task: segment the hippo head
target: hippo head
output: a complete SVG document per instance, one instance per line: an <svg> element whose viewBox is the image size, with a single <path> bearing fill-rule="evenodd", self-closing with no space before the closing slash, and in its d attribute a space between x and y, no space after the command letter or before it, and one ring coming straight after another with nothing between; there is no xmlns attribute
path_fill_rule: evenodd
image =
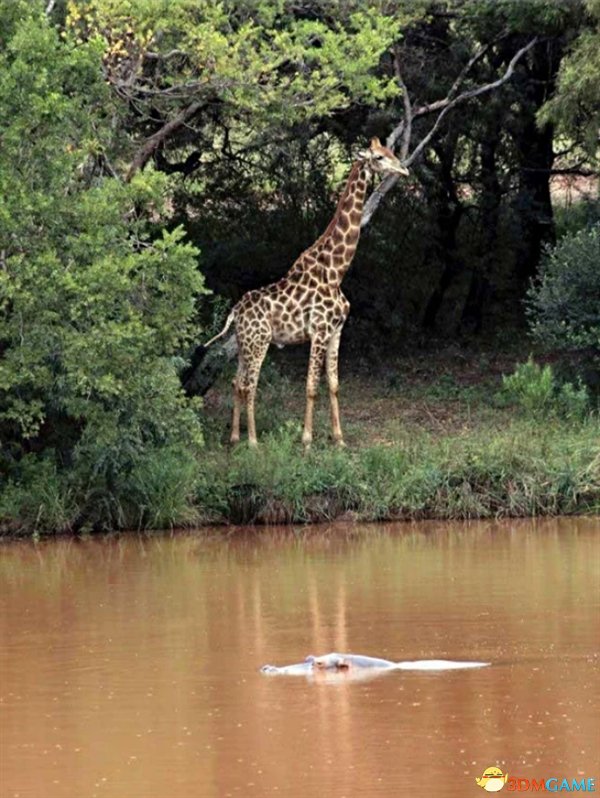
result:
<svg viewBox="0 0 600 798"><path fill-rule="evenodd" d="M310 662L315 669L324 670L347 670L349 667L349 662L341 655L335 653L317 657L311 655L305 659L306 662Z"/></svg>

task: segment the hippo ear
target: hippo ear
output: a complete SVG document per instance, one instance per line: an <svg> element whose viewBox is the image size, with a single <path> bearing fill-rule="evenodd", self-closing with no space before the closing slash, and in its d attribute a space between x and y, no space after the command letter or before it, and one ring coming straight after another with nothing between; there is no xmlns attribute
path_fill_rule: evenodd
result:
<svg viewBox="0 0 600 798"><path fill-rule="evenodd" d="M382 146L379 138L377 137L373 137L370 142L372 150L373 149Z"/></svg>
<svg viewBox="0 0 600 798"><path fill-rule="evenodd" d="M304 659L305 663L314 663L315 659L314 655L309 655Z"/></svg>

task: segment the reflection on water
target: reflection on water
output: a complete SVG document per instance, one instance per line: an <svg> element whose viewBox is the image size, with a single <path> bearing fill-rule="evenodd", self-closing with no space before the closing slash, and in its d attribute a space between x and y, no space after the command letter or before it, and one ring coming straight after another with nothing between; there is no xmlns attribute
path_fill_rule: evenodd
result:
<svg viewBox="0 0 600 798"><path fill-rule="evenodd" d="M283 795L303 798L313 791L337 798L402 795L483 796L474 779L495 763L516 777L600 777L597 709L600 690L597 676L600 587L599 519L562 519L536 522L341 527L209 534L4 545L0 547L1 731L0 795L21 798L168 798ZM456 659L492 661L491 668L441 673L393 672L375 680L326 682L267 677L259 672L261 664L294 662L327 651L353 651L395 660Z"/></svg>

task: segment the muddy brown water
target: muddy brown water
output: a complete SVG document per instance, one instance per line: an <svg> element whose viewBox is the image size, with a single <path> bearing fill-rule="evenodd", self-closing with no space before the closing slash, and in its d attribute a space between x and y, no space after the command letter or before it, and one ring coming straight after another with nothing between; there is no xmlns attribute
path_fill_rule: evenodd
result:
<svg viewBox="0 0 600 798"><path fill-rule="evenodd" d="M556 777L600 779L598 647L600 612L600 518L498 523L394 525L243 531L223 537L224 531L98 540L3 544L0 548L0 698L1 736L0 795L10 798L225 798L229 796L327 796L331 798L409 795L466 797L486 794L474 782L487 766L498 765L511 776L532 779ZM368 681L311 682L303 677L267 677L258 672L263 663L283 664L335 649L397 659L441 658L491 661L489 668L441 673L393 672Z"/></svg>

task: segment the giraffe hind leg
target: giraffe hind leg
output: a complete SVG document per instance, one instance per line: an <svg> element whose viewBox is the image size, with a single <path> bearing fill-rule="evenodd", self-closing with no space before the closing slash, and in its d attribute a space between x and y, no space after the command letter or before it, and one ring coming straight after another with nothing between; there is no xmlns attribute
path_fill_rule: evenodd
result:
<svg viewBox="0 0 600 798"><path fill-rule="evenodd" d="M233 391L233 410L230 443L237 444L240 439L240 422L241 408L244 397L243 393L244 373L244 365L240 354L238 361L238 367L236 375L232 381Z"/></svg>
<svg viewBox="0 0 600 798"><path fill-rule="evenodd" d="M261 368L269 346L270 340L266 338L259 341L254 341L252 351L248 353L244 353L244 359L246 366L243 382L243 392L246 402L248 434L248 440L250 447L255 447L258 445L256 432L255 415L255 401L257 386Z"/></svg>

